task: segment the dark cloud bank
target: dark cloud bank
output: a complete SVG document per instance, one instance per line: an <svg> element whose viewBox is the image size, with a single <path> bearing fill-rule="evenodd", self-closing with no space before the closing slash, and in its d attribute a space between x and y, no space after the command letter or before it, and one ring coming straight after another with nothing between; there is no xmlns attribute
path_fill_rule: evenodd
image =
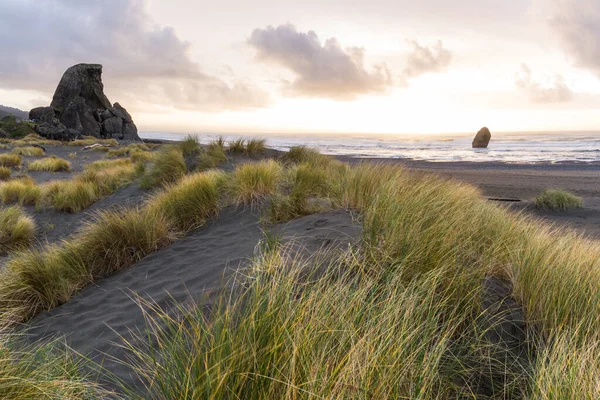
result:
<svg viewBox="0 0 600 400"><path fill-rule="evenodd" d="M324 97L346 100L352 100L362 95L387 93L395 86L406 86L409 79L431 72L441 72L447 68L451 60L451 53L444 48L441 41L431 48L421 46L415 41L411 42L413 49L407 58L405 70L395 80L386 64L377 64L368 69L364 62L365 49L357 47L344 48L336 38L328 38L322 45L315 31L299 32L292 23L275 27L270 26L265 29L255 29L247 41L256 51L256 57L259 61L276 64L293 72L297 78L286 87L293 95Z"/></svg>
<svg viewBox="0 0 600 400"><path fill-rule="evenodd" d="M0 58L0 86L7 88L39 90L52 93L63 71L71 65L83 62L104 64L106 81L111 84L107 89L121 100L124 96L146 102L202 110L241 109L265 106L268 102L268 96L247 82L229 83L203 72L200 66L188 57L189 43L180 39L172 28L158 26L147 14L144 0L112 0L96 1L64 0L3 0L0 9L0 36L3 42Z"/></svg>

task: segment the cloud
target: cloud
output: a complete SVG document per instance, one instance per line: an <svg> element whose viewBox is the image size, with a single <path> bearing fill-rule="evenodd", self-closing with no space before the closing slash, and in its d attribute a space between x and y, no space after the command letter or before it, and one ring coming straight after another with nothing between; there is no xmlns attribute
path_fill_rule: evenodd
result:
<svg viewBox="0 0 600 400"><path fill-rule="evenodd" d="M589 69L600 76L600 2L596 0L536 0L534 10L538 16L546 19L549 25L556 34L566 52L570 55L577 66Z"/></svg>
<svg viewBox="0 0 600 400"><path fill-rule="evenodd" d="M403 73L403 76L407 79L413 78L428 73L437 73L445 71L451 63L452 57L452 53L443 47L442 41L440 39L434 46L428 47L422 46L415 40L409 42L412 47L411 53L409 53Z"/></svg>
<svg viewBox="0 0 600 400"><path fill-rule="evenodd" d="M287 24L276 27L270 26L265 29L255 29L246 42L256 50L256 58L263 62L279 65L293 72L296 78L286 86L293 95L332 98L342 100L352 100L362 95L387 93L393 86L391 75L385 64L375 65L368 71L364 64L365 49L356 47L343 48L336 38L329 38L322 44L314 31L305 32L299 32L293 24Z"/></svg>
<svg viewBox="0 0 600 400"><path fill-rule="evenodd" d="M0 12L0 35L3 43L0 55L0 87L12 89L27 89L50 93L54 90L63 72L70 66L81 62L100 63L104 65L105 89L117 101L122 96L132 97L133 89L140 102L149 97L166 106L214 111L260 107L268 104L268 96L249 83L242 81L227 81L207 74L189 56L190 43L180 39L172 27L160 27L148 16L145 0L114 0L92 1L66 0L4 0Z"/></svg>
<svg viewBox="0 0 600 400"><path fill-rule="evenodd" d="M571 101L573 97L572 89L568 86L563 76L561 75L555 75L554 77L543 84L543 83L534 79L532 72L528 66L523 63L520 71L516 79L516 83L517 87L525 91L528 95L531 101L535 103L558 103Z"/></svg>

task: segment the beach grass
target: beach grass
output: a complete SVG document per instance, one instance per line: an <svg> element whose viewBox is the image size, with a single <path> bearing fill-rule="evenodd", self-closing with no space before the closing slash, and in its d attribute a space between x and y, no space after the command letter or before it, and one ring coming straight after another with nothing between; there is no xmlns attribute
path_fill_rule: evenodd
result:
<svg viewBox="0 0 600 400"><path fill-rule="evenodd" d="M161 149L154 155L152 165L149 166L144 175L141 182L141 187L146 188L151 188L175 182L184 176L188 172L182 150L176 146L169 146Z"/></svg>
<svg viewBox="0 0 600 400"><path fill-rule="evenodd" d="M10 252L28 247L33 240L36 229L36 224L32 217L26 214L22 207L16 205L0 209L0 255L5 255Z"/></svg>
<svg viewBox="0 0 600 400"><path fill-rule="evenodd" d="M260 155L264 153L266 149L266 139L254 138L246 140L245 150L245 154L252 157Z"/></svg>
<svg viewBox="0 0 600 400"><path fill-rule="evenodd" d="M201 149L200 142L198 136L192 135L187 135L184 139L178 143L178 147L179 146L184 156L193 155L199 153Z"/></svg>
<svg viewBox="0 0 600 400"><path fill-rule="evenodd" d="M570 231L553 228L486 201L474 186L412 172L397 166L369 163L347 166L312 155L291 160L286 166L271 160L239 165L233 173L208 171L174 179L140 208L102 212L67 241L42 249L30 249L9 260L0 275L0 320L16 323L67 301L84 286L127 267L197 227L230 203L259 205L272 199L325 199L359 213L363 229L361 241L343 249L301 257L289 245L258 246L250 267L236 276L235 293L223 293L209 307L180 305L177 313L145 302L148 325L137 341L124 342L132 358L130 367L146 390L125 386L126 399L194 398L384 398L433 399L465 398L598 399L600 320L600 244ZM493 278L508 284L510 295L523 314L525 330L519 351L494 337L495 323L485 321L498 305L485 306L484 280Z"/></svg>
<svg viewBox="0 0 600 400"><path fill-rule="evenodd" d="M39 147L28 146L26 147L16 147L11 150L11 153L14 154L24 156L32 156L43 157L45 153L43 149Z"/></svg>
<svg viewBox="0 0 600 400"><path fill-rule="evenodd" d="M6 181L10 179L12 173L10 168L2 166L1 168L0 166L0 181Z"/></svg>
<svg viewBox="0 0 600 400"><path fill-rule="evenodd" d="M256 163L240 165L234 172L233 185L232 189L234 202L238 204L251 204L259 201L270 195L275 194L282 171L282 166L274 160L267 160Z"/></svg>
<svg viewBox="0 0 600 400"><path fill-rule="evenodd" d="M22 346L23 338L15 335L1 334L0 339L0 398L7 399L88 399L103 398L109 395L109 392L103 389L80 372L82 362L70 353L64 349L64 344L57 340L34 345Z"/></svg>
<svg viewBox="0 0 600 400"><path fill-rule="evenodd" d="M583 200L579 197L567 191L555 189L548 189L535 198L535 207L541 210L558 211L567 211L571 209L582 208L583 206Z"/></svg>
<svg viewBox="0 0 600 400"><path fill-rule="evenodd" d="M147 152L150 150L149 147L142 143L133 143L123 147L113 149L109 149L106 156L108 158L124 157L128 157L136 153L141 152Z"/></svg>
<svg viewBox="0 0 600 400"><path fill-rule="evenodd" d="M38 160L33 161L29 163L27 167L29 171L35 171L58 172L67 172L71 170L71 163L64 159L53 155L49 157Z"/></svg>
<svg viewBox="0 0 600 400"><path fill-rule="evenodd" d="M196 173L182 178L179 182L169 185L165 189L150 200L147 206L150 213L159 213L165 216L170 223L180 231L186 232L204 224L207 218L217 215L219 210L219 202L221 191L226 178L224 173L217 171L209 171L205 173Z"/></svg>
<svg viewBox="0 0 600 400"><path fill-rule="evenodd" d="M246 140L243 138L239 138L234 140L229 141L228 146L229 151L234 154L243 154L245 151L245 144Z"/></svg>
<svg viewBox="0 0 600 400"><path fill-rule="evenodd" d="M16 203L23 205L35 205L39 201L41 194L41 189L30 177L25 176L15 179L0 183L0 201L6 205Z"/></svg>
<svg viewBox="0 0 600 400"><path fill-rule="evenodd" d="M21 156L14 154L0 154L0 166L7 167L18 167L22 164L22 160Z"/></svg>
<svg viewBox="0 0 600 400"><path fill-rule="evenodd" d="M200 151L198 158L197 169L201 171L216 167L223 162L227 160L227 157L223 145L215 142L213 142L206 148Z"/></svg>
<svg viewBox="0 0 600 400"><path fill-rule="evenodd" d="M151 161L153 157L153 153L149 151L139 151L132 153L130 157L131 161L135 163L143 163Z"/></svg>

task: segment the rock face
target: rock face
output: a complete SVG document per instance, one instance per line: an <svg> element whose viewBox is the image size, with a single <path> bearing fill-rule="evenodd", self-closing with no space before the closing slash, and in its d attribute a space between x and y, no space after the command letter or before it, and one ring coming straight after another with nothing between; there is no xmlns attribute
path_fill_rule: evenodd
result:
<svg viewBox="0 0 600 400"><path fill-rule="evenodd" d="M491 134L488 128L487 127L483 127L476 135L472 143L472 147L475 148L487 148L491 139Z"/></svg>
<svg viewBox="0 0 600 400"><path fill-rule="evenodd" d="M101 78L102 66L98 64L78 64L67 69L60 81L54 95L50 107L40 107L32 109L28 117L38 123L36 130L39 134L48 138L58 140L72 140L84 135L102 138L111 138L127 140L140 140L136 127L129 113L117 102L113 106L103 92L104 87Z"/></svg>

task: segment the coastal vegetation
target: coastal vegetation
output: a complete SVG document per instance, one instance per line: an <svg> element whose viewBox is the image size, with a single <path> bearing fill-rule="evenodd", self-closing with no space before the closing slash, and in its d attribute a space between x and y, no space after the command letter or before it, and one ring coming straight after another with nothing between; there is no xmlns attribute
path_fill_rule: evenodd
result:
<svg viewBox="0 0 600 400"><path fill-rule="evenodd" d="M35 233L36 227L34 220L29 216L25 212L19 205L0 209L0 255L5 255L12 251L27 247L32 241Z"/></svg>
<svg viewBox="0 0 600 400"><path fill-rule="evenodd" d="M395 165L365 163L349 166L304 147L293 148L279 160L267 159L239 165L231 172L213 170L187 173L185 154L198 154L176 146L166 146L155 155L143 178L143 184L158 190L141 206L100 212L67 240L47 247L27 249L9 260L0 275L0 321L7 325L24 322L40 312L63 304L85 286L119 271L179 239L229 206L250 207L278 222L330 208L352 209L362 224L362 240L343 249L327 250L303 258L288 245L258 246L250 267L237 277L235 293L223 293L210 307L182 305L164 310L152 303L143 303L148 320L147 331L123 345L133 357L129 366L145 388L124 386L125 398L399 398L422 399L473 398L525 398L538 399L597 398L599 394L600 340L600 244L572 232L553 228L484 200L477 189L469 185L414 173ZM71 198L84 198L93 192L108 193L125 178L131 179L140 170L128 158L93 163L75 180L79 186ZM41 356L13 357L15 368L0 360L0 369L13 378L35 377L48 367L48 381L56 383L55 391L81 387L82 378L64 365L55 363ZM31 179L23 178L0 184L0 199L9 198L8 183L41 189ZM37 198L47 198L66 191L55 182L42 189ZM94 395L92 383L86 392L72 392L71 399ZM20 370L19 362L37 361ZM27 355L37 354L38 349L24 349Z"/></svg>
<svg viewBox="0 0 600 400"><path fill-rule="evenodd" d="M11 178L11 169L7 167L1 166L0 169L0 181L5 181Z"/></svg>
<svg viewBox="0 0 600 400"><path fill-rule="evenodd" d="M32 156L43 157L45 153L44 154L44 150L40 147L28 146L24 147L16 147L11 150L11 153L14 154L24 156Z"/></svg>
<svg viewBox="0 0 600 400"><path fill-rule="evenodd" d="M0 166L7 167L18 167L22 164L22 160L21 156L14 154L0 154Z"/></svg>
<svg viewBox="0 0 600 400"><path fill-rule="evenodd" d="M61 172L65 172L70 171L71 167L71 163L64 159L53 155L49 157L34 161L28 164L28 170L31 171Z"/></svg>
<svg viewBox="0 0 600 400"><path fill-rule="evenodd" d="M583 202L581 198L565 190L551 189L547 189L535 199L535 207L542 210L557 211L567 211L571 209L582 208L583 206Z"/></svg>
<svg viewBox="0 0 600 400"><path fill-rule="evenodd" d="M141 185L144 188L151 188L175 182L185 175L187 169L183 153L183 151L175 146L167 146L157 151L153 158L152 163L148 168L142 178Z"/></svg>

